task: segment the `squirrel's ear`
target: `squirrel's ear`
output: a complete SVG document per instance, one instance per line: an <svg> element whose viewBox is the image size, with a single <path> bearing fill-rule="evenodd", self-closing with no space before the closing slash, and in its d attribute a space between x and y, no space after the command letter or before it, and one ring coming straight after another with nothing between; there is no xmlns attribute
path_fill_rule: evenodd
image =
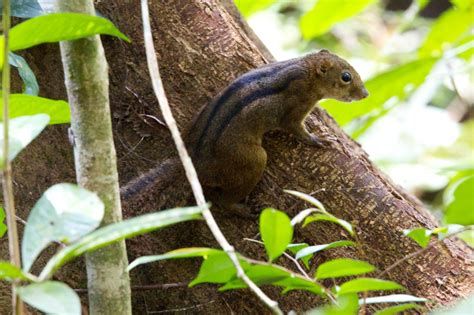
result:
<svg viewBox="0 0 474 315"><path fill-rule="evenodd" d="M324 76L327 72L333 65L331 61L327 59L322 59L320 63L317 68L317 71L319 75Z"/></svg>

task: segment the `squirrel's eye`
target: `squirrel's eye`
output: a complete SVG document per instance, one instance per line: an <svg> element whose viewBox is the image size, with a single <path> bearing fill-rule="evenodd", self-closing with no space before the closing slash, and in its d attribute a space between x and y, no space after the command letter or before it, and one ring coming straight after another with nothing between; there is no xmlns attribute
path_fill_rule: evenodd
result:
<svg viewBox="0 0 474 315"><path fill-rule="evenodd" d="M341 78L343 82L348 83L352 80L352 75L348 72L343 72Z"/></svg>

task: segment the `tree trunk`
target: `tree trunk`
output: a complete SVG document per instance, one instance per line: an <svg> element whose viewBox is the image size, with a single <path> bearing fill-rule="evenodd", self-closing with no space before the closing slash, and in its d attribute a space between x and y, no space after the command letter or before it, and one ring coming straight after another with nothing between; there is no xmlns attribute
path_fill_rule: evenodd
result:
<svg viewBox="0 0 474 315"><path fill-rule="evenodd" d="M322 109L316 109L308 120L309 129L323 137L328 134L337 139L334 149L318 149L302 144L287 134L275 132L265 137L264 144L269 157L268 166L261 182L245 202L252 214L258 214L263 207L270 206L284 210L292 217L304 208L304 204L283 193L282 189L293 189L312 194L324 203L329 211L355 224L364 254L350 249L335 249L318 256L316 263L338 256L357 257L368 261L383 270L406 255L420 249L416 244L402 235L402 229L418 227L434 227L438 224L416 199L394 184L372 164L363 150L341 130L330 116ZM218 0L162 0L149 2L162 76L168 96L181 129L185 130L195 113L234 78L262 64L267 60ZM114 38L102 37L110 67L111 99L115 137L122 185L175 153L169 133L159 122L161 115L152 92L145 61L138 1L100 2L97 8L134 41L130 45ZM158 310L185 309L189 312L216 313L262 313L269 312L246 290L218 293L215 286L204 285L189 289L180 285L194 277L201 261L197 259L150 264L133 270L130 278L136 287L133 293L134 313L139 314ZM398 281L408 288L409 293L431 299L436 304L448 304L468 294L472 287L468 258L472 253L460 240L452 239L433 247L420 256L401 264L387 275L387 279ZM47 187L59 181L71 181L73 177L71 149L67 142L66 127L60 126L50 128L23 153L14 166L19 211L24 218L34 202ZM183 224L128 241L130 258L188 246L217 246L203 222ZM65 99L57 47L43 46L27 52L26 56L39 79L42 96ZM243 237L254 237L258 232L258 220L240 218L216 211L217 219L227 238L240 252L257 259L264 259L263 247L243 241ZM186 203L188 187L180 181L158 196L144 196L145 202L125 208L125 216L135 216L142 213ZM278 288L266 287L265 291L279 302L284 311L294 310L298 312L309 309L322 302L319 298L299 291L280 296ZM341 230L330 224L314 224L296 231L295 241L319 244L342 239ZM57 277L77 288L83 286L83 279L71 271L81 265L73 262ZM172 287L143 290L144 285L174 283ZM281 258L280 263L292 268L290 263ZM2 243L2 258L6 252Z"/></svg>
<svg viewBox="0 0 474 315"><path fill-rule="evenodd" d="M62 64L64 68L69 103L71 110L71 128L73 135L76 176L79 185L98 194L104 204L104 215L101 225L113 224L122 220L122 213L120 198L115 148L113 139L110 106L109 101L109 85L107 63L103 47L99 36L92 37L60 43ZM121 241L105 248L86 254L86 264L88 283L89 312L93 315L108 314L131 314L131 303L130 280L127 270L128 262L125 241ZM60 12L75 12L92 15L96 14L92 0L63 0L57 2L57 7Z"/></svg>

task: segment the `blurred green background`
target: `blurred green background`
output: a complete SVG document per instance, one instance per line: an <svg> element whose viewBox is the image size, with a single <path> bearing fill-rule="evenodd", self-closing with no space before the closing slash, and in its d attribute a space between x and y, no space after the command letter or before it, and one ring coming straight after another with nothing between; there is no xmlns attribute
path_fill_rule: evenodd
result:
<svg viewBox="0 0 474 315"><path fill-rule="evenodd" d="M348 60L362 76L370 93L369 99L350 104L329 100L321 103L346 131L362 145L374 162L396 182L420 198L442 223L474 225L474 78L473 63L474 41L473 31L474 19L474 0L247 0L233 0L255 32L278 60L287 59L324 48L328 49ZM463 234L464 239L473 246L474 238L472 234Z"/></svg>

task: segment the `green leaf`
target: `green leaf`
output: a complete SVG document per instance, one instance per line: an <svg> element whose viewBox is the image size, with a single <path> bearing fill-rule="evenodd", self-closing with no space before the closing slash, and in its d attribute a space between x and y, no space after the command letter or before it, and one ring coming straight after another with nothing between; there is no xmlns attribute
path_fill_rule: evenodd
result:
<svg viewBox="0 0 474 315"><path fill-rule="evenodd" d="M115 36L129 42L130 40L115 27L112 22L104 18L78 13L55 13L35 17L19 24L13 27L10 32L10 50L13 51L21 50L45 43L50 43L68 40L73 40L99 34ZM4 38L2 34L0 37L0 56L3 56L0 60L0 65L3 65L3 58Z"/></svg>
<svg viewBox="0 0 474 315"><path fill-rule="evenodd" d="M357 294L348 294L343 296L338 296L336 305L328 305L314 309L306 313L308 315L358 315L358 299Z"/></svg>
<svg viewBox="0 0 474 315"><path fill-rule="evenodd" d="M321 286L312 281L293 275L282 280L273 283L273 285L284 287L283 295L284 294L291 291L297 290L301 290L310 292L314 294L325 296L326 294Z"/></svg>
<svg viewBox="0 0 474 315"><path fill-rule="evenodd" d="M298 252L304 248L308 247L309 245L305 243L299 243L295 244L289 244L287 248L293 255L297 254ZM308 256L302 257L301 260L306 268L309 269L309 261L311 258L311 256L309 254Z"/></svg>
<svg viewBox="0 0 474 315"><path fill-rule="evenodd" d="M318 200L314 197L310 195L301 192L290 190L284 190L284 192L285 192L296 197L301 199L313 205L314 206L322 212L327 213L327 212L323 204Z"/></svg>
<svg viewBox="0 0 474 315"><path fill-rule="evenodd" d="M5 280L9 281L18 280L25 280L27 281L32 279L32 277L25 273L19 268L6 261L0 261L0 280Z"/></svg>
<svg viewBox="0 0 474 315"><path fill-rule="evenodd" d="M355 15L361 12L369 5L376 0L359 0L355 1L339 0L319 0L312 9L302 16L300 20L300 27L302 34L305 39L309 39L314 38L323 34L330 30L334 25Z"/></svg>
<svg viewBox="0 0 474 315"><path fill-rule="evenodd" d="M352 225L348 222L344 220L338 218L330 214L313 214L305 219L303 226L304 227L310 223L320 221L326 221L335 223L339 225L352 235L354 235L354 231Z"/></svg>
<svg viewBox="0 0 474 315"><path fill-rule="evenodd" d="M227 253L221 251L217 253L210 255L205 259L200 268L199 272L197 276L189 285L191 287L203 283L226 283L232 279L236 274L236 270L232 262ZM245 260L240 259L241 264L244 270L250 266Z"/></svg>
<svg viewBox="0 0 474 315"><path fill-rule="evenodd" d="M127 270L129 271L138 266L142 264L146 264L163 260L184 258L203 257L208 257L209 255L217 253L221 251L211 248L200 248L194 247L192 248L183 248L171 251L161 255L143 256L135 260L128 266Z"/></svg>
<svg viewBox="0 0 474 315"><path fill-rule="evenodd" d="M395 290L400 289L404 289L405 288L396 282L378 279L372 278L356 278L358 279L351 280L346 282L341 285L338 294L342 295L342 294L363 292L370 291Z"/></svg>
<svg viewBox="0 0 474 315"><path fill-rule="evenodd" d="M39 92L39 86L35 76L33 72L24 58L18 55L9 52L9 62L12 66L16 67L21 78L23 82L24 93L30 95L37 96Z"/></svg>
<svg viewBox="0 0 474 315"><path fill-rule="evenodd" d="M445 198L445 222L453 224L470 225L474 225L474 200L473 196L474 188L474 176L467 176L455 182L446 189Z"/></svg>
<svg viewBox="0 0 474 315"><path fill-rule="evenodd" d="M23 18L29 18L37 16L43 14L44 12L37 0L17 0L15 1L11 1L10 9L11 11L11 16ZM3 2L0 2L0 10L3 10Z"/></svg>
<svg viewBox="0 0 474 315"><path fill-rule="evenodd" d="M474 2L471 0L450 0L454 6L455 5L458 8L462 10L472 10L474 6Z"/></svg>
<svg viewBox="0 0 474 315"><path fill-rule="evenodd" d="M357 260L346 258L340 258L338 259L331 260L322 264L317 268L316 275L316 279L322 279L333 278L363 274L368 273L376 269L374 266L364 261Z"/></svg>
<svg viewBox="0 0 474 315"><path fill-rule="evenodd" d="M55 124L68 123L70 120L70 112L68 103L61 100L55 100L24 94L10 94L10 118L40 114L47 114L50 118L49 124ZM0 111L0 119L3 119L3 113Z"/></svg>
<svg viewBox="0 0 474 315"><path fill-rule="evenodd" d="M376 312L375 315L393 315L400 314L407 310L421 308L421 306L413 303L409 303L405 304L397 305L385 308Z"/></svg>
<svg viewBox="0 0 474 315"><path fill-rule="evenodd" d="M4 224L5 216L6 218L5 213L3 207L0 207L0 239L5 234L7 230L7 226Z"/></svg>
<svg viewBox="0 0 474 315"><path fill-rule="evenodd" d="M420 85L424 82L426 77L430 72L433 66L438 59L436 58L428 58L407 63L393 68L382 73L367 81L365 85L369 93L369 98L349 104L333 100L328 100L321 102L321 106L325 108L336 120L340 125L346 125L354 119L369 114L376 114L380 111L384 111L384 106L389 100L393 101L397 104L404 100Z"/></svg>
<svg viewBox="0 0 474 315"><path fill-rule="evenodd" d="M284 288L283 294L294 290L302 290L314 293L320 295L325 295L322 287L312 281L303 278L279 267L274 265L252 265L245 270L246 275L256 284L260 286L270 284L282 287ZM246 288L248 286L240 279L234 278L219 289L219 291L234 289Z"/></svg>
<svg viewBox="0 0 474 315"><path fill-rule="evenodd" d="M271 284L282 280L293 275L287 271L272 265L253 265L245 270L246 275L258 286L262 285ZM228 282L223 286L219 288L219 291L224 291L232 289L245 288L248 286L241 280L237 278L232 280Z"/></svg>
<svg viewBox="0 0 474 315"><path fill-rule="evenodd" d="M51 258L40 274L40 280L48 279L55 271L67 262L84 253L92 251L106 246L118 241L135 236L144 234L148 232L181 222L197 219L201 218L201 214L204 207L189 207L187 208L177 208L169 210L165 210L140 216L127 220L105 226L83 237L77 242L62 249Z"/></svg>
<svg viewBox="0 0 474 315"><path fill-rule="evenodd" d="M235 1L234 1L239 10L243 16L248 17L257 12L265 9L270 6L277 1L275 0L237 0Z"/></svg>
<svg viewBox="0 0 474 315"><path fill-rule="evenodd" d="M9 129L9 154L8 159L11 161L34 139L38 136L41 131L48 125L49 119L48 115L42 114L37 115L18 117L10 120ZM3 155L3 150L0 150L0 165L3 165L5 157ZM0 135L0 146L3 146L3 131ZM3 130L3 123L0 122L0 130Z"/></svg>
<svg viewBox="0 0 474 315"><path fill-rule="evenodd" d="M68 286L62 282L52 281L46 281L44 282L31 284L27 286L17 288L16 291L23 301L43 312L50 314L63 314L74 315L74 314L81 315L81 307L80 300L76 293Z"/></svg>
<svg viewBox="0 0 474 315"><path fill-rule="evenodd" d="M456 50L460 50L457 55L458 57L463 59L469 62L472 57L474 54L474 35L471 35L466 37L459 41L457 47L456 45Z"/></svg>
<svg viewBox="0 0 474 315"><path fill-rule="evenodd" d="M389 303L396 303L417 302L424 302L428 301L427 299L405 294L393 294L393 295L370 297L365 299L365 304ZM362 298L359 302L359 303L363 303L364 301Z"/></svg>
<svg viewBox="0 0 474 315"><path fill-rule="evenodd" d="M419 57L424 58L432 56L440 56L447 48L452 47L454 43L472 27L473 23L472 10L461 10L453 8L444 12L441 16L437 18L425 40L419 50Z"/></svg>
<svg viewBox="0 0 474 315"><path fill-rule="evenodd" d="M315 253L323 250L340 247L350 246L354 246L358 245L352 241L350 241L340 240L342 241L337 241L327 244L326 244L311 246L304 248L297 252L296 256L294 257L297 259L301 259L309 256L310 257Z"/></svg>
<svg viewBox="0 0 474 315"><path fill-rule="evenodd" d="M280 256L285 251L293 236L293 228L291 225L290 220L287 214L281 211L269 208L263 210L260 216L260 233L266 250L270 260L272 261Z"/></svg>
<svg viewBox="0 0 474 315"><path fill-rule="evenodd" d="M23 236L22 245L23 270L29 270L37 257L49 244L55 241L69 243L77 240L88 233L94 230L99 226L104 214L104 206L102 202L96 194L78 186L78 185L64 183L51 186L41 197L34 206L29 215Z"/></svg>
<svg viewBox="0 0 474 315"><path fill-rule="evenodd" d="M425 248L429 243L431 236L433 233L433 231L428 229L422 228L418 228L414 229L408 229L403 231L404 235L411 238L412 239L422 247Z"/></svg>
<svg viewBox="0 0 474 315"><path fill-rule="evenodd" d="M419 8L419 9L423 9L429 2L431 0L416 0L418 4Z"/></svg>

